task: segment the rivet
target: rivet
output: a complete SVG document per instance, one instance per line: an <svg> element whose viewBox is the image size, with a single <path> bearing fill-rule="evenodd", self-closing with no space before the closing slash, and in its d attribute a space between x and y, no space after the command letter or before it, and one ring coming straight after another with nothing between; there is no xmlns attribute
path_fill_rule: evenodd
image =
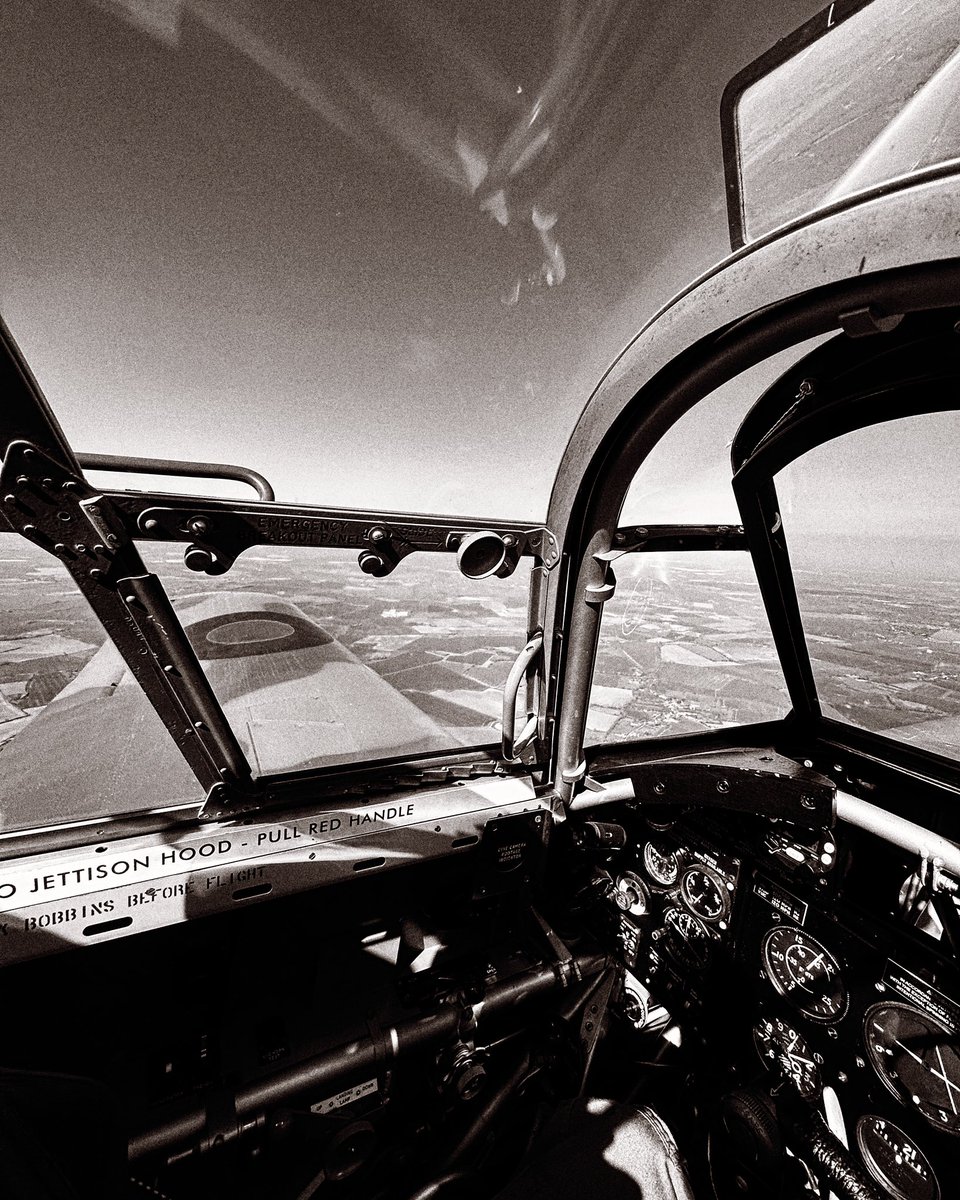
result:
<svg viewBox="0 0 960 1200"><path fill-rule="evenodd" d="M142 528L145 530L152 530L158 527L159 522L154 518L149 518L142 523Z"/></svg>
<svg viewBox="0 0 960 1200"><path fill-rule="evenodd" d="M86 553L86 548L85 544L81 543L75 543L75 550L79 553Z"/></svg>
<svg viewBox="0 0 960 1200"><path fill-rule="evenodd" d="M23 528L23 532L26 534L32 534L36 532L36 526L32 524L26 524Z"/></svg>
<svg viewBox="0 0 960 1200"><path fill-rule="evenodd" d="M724 794L729 792L730 788L729 782L725 779L719 779L716 785L716 789L718 793Z"/></svg>
<svg viewBox="0 0 960 1200"><path fill-rule="evenodd" d="M63 490L70 491L75 491L78 487L78 483L74 480L67 480L61 485Z"/></svg>
<svg viewBox="0 0 960 1200"><path fill-rule="evenodd" d="M381 527L376 527L369 533L369 540L373 542L380 542L385 540L387 536L386 530Z"/></svg>
<svg viewBox="0 0 960 1200"><path fill-rule="evenodd" d="M53 481L50 477L45 477L42 481L44 488L51 489L53 486Z"/></svg>
<svg viewBox="0 0 960 1200"><path fill-rule="evenodd" d="M105 546L100 543L95 543L92 548L95 553L100 553L105 550Z"/></svg>
<svg viewBox="0 0 960 1200"><path fill-rule="evenodd" d="M21 475L17 477L16 481L18 485L23 486L29 484L30 480L28 476L25 475Z"/></svg>
<svg viewBox="0 0 960 1200"><path fill-rule="evenodd" d="M9 493L4 496L4 502L7 504L14 504L16 501L16 497L13 493Z"/></svg>
<svg viewBox="0 0 960 1200"><path fill-rule="evenodd" d="M175 669L172 664L166 664L164 667L164 671L167 673L172 673Z"/></svg>
<svg viewBox="0 0 960 1200"><path fill-rule="evenodd" d="M130 594L124 597L125 603L131 604L136 602L136 595Z"/></svg>
<svg viewBox="0 0 960 1200"><path fill-rule="evenodd" d="M89 572L90 577L97 579L101 578L104 573L102 569L98 568L91 568Z"/></svg>
<svg viewBox="0 0 960 1200"><path fill-rule="evenodd" d="M99 512L98 506L92 505L88 507L88 512L96 516Z"/></svg>
<svg viewBox="0 0 960 1200"><path fill-rule="evenodd" d="M23 455L24 460L28 461L32 461L36 457L36 453L33 449L28 447L23 450Z"/></svg>
<svg viewBox="0 0 960 1200"><path fill-rule="evenodd" d="M653 790L655 794L660 795L664 794L666 789L664 783L659 781L654 784Z"/></svg>
<svg viewBox="0 0 960 1200"><path fill-rule="evenodd" d="M67 549L66 545L62 543L56 543L54 547L54 551L57 555L66 553Z"/></svg>
<svg viewBox="0 0 960 1200"><path fill-rule="evenodd" d="M57 514L59 520L65 523L71 521L71 514L65 510L61 511Z"/></svg>

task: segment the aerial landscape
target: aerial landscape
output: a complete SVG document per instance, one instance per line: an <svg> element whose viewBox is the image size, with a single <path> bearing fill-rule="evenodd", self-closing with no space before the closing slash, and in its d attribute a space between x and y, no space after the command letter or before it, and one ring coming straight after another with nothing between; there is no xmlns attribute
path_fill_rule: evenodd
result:
<svg viewBox="0 0 960 1200"><path fill-rule="evenodd" d="M451 556L425 554L408 558L385 580L364 576L351 552L258 547L246 552L226 576L214 579L184 569L180 546L142 545L147 566L158 573L175 604L198 594L225 590L266 593L287 599L451 734L451 745L498 741L501 690L513 659L525 641L527 574L523 566L508 580L469 581L460 575ZM772 719L786 714L790 705L749 557L740 553L698 553L682 555L631 555L617 562L618 590L605 609L588 726L588 742L621 741ZM839 574L800 577L801 604L825 713L941 751L956 739L951 724L960 710L960 690L954 683L960 660L960 585L940 581L935 591L921 580L871 584ZM0 775L3 749L73 680L105 641L102 629L62 566L23 539L9 538L0 551Z"/></svg>

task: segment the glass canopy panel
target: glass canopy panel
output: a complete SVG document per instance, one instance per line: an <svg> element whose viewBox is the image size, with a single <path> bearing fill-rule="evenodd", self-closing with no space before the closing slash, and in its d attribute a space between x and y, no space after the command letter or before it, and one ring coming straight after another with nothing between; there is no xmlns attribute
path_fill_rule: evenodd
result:
<svg viewBox="0 0 960 1200"><path fill-rule="evenodd" d="M713 391L679 418L655 445L630 484L619 519L619 525L671 524L694 523L740 525L740 515L731 483L730 446L743 419L765 390L806 354L827 340L827 335L809 339L754 366Z"/></svg>
<svg viewBox="0 0 960 1200"><path fill-rule="evenodd" d="M746 88L736 106L735 124L744 240L751 240L796 217L853 193L960 155L960 9L953 0L875 0L842 20L850 5L832 5L823 23L824 33Z"/></svg>
<svg viewBox="0 0 960 1200"><path fill-rule="evenodd" d="M587 743L616 742L694 732L779 718L789 712L790 704L750 558L746 552L638 553L625 556L614 563L618 584L613 598L605 603L587 725Z"/></svg>
<svg viewBox="0 0 960 1200"><path fill-rule="evenodd" d="M569 433L602 374L648 315L727 252L723 170L715 133L720 97L728 78L811 11L818 0L791 0L786 12L764 0L638 6L630 0L501 0L488 4L361 4L348 0L35 0L0 5L0 106L4 115L0 258L4 315L76 451L240 463L264 472L282 501L541 521Z"/></svg>
<svg viewBox="0 0 960 1200"><path fill-rule="evenodd" d="M957 531L960 527L960 413L946 412L911 417L858 430L812 450L780 472L775 480L808 650L824 715L918 747L955 758L960 755L960 572Z"/></svg>
<svg viewBox="0 0 960 1200"><path fill-rule="evenodd" d="M184 568L182 546L139 543L147 567L160 577L221 705L257 776L499 743L503 683L525 639L529 569L522 565L507 579L468 580L459 573L453 555L415 554L402 560L391 575L377 580L359 571L355 552L298 548L255 547L241 555L227 575L211 578Z"/></svg>
<svg viewBox="0 0 960 1200"><path fill-rule="evenodd" d="M115 814L199 804L203 798L198 782L62 563L21 537L7 533L0 541L0 832L79 821Z"/></svg>

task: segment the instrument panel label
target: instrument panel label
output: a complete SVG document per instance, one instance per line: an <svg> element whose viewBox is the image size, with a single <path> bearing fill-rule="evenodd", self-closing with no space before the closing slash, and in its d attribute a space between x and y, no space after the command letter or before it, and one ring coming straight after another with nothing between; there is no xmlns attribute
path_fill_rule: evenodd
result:
<svg viewBox="0 0 960 1200"><path fill-rule="evenodd" d="M787 917L794 923L801 926L805 924L809 906L804 902L799 900L784 890L761 879L756 879L753 889L755 895L766 903L777 912Z"/></svg>
<svg viewBox="0 0 960 1200"><path fill-rule="evenodd" d="M310 1106L310 1111L316 1114L323 1115L337 1110L364 1097L375 1093L379 1090L377 1078L373 1078Z"/></svg>
<svg viewBox="0 0 960 1200"><path fill-rule="evenodd" d="M952 1033L960 1033L960 1007L943 993L909 970L892 960L888 960L883 976L883 982L889 986L920 1009L936 1019Z"/></svg>

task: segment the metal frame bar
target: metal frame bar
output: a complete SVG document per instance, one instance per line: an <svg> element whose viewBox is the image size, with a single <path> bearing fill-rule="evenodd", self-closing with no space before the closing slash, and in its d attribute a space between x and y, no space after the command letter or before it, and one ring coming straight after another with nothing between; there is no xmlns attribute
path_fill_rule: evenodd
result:
<svg viewBox="0 0 960 1200"><path fill-rule="evenodd" d="M873 306L881 311L902 313L955 306L960 298L960 259L950 259L886 270L871 276L858 276L824 286L760 310L700 340L670 362L640 390L611 425L583 473L582 482L569 522L563 553L575 573L575 585L559 592L545 632L549 639L564 631L564 658L560 672L552 663L550 709L561 714L553 741L554 783L563 802L569 801L585 771L583 737L602 607L588 597L608 584L609 555L618 526L617 517L633 476L668 429L702 398L755 363L810 338L842 328L843 315ZM781 662L792 694L802 694L802 665L784 641L788 656ZM758 562L758 579L762 592L776 586L776 577ZM795 733L816 734L816 721L799 722L800 712L794 712Z"/></svg>
<svg viewBox="0 0 960 1200"><path fill-rule="evenodd" d="M161 459L133 456L124 456L79 452L76 457L82 470L95 470L122 473L151 474L180 477L222 479L240 482L254 489L262 501L273 501L275 497L274 489L267 479L257 471L238 465Z"/></svg>

